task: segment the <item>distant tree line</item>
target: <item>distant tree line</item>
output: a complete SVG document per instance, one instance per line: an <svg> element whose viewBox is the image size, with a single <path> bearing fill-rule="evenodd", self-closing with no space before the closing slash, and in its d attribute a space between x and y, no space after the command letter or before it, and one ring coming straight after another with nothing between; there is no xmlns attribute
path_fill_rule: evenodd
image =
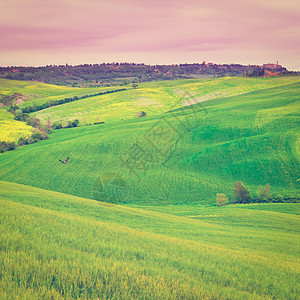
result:
<svg viewBox="0 0 300 300"><path fill-rule="evenodd" d="M247 77L257 77L264 76L265 74L265 69L261 67L259 67L251 71L248 71L246 74Z"/></svg>
<svg viewBox="0 0 300 300"><path fill-rule="evenodd" d="M86 64L74 66L70 65L49 65L42 67L0 67L0 77L8 79L36 81L60 85L71 85L75 86L83 83L87 83L91 85L109 85L124 84L157 80L168 80L186 78L193 78L201 76L240 76L254 74L260 71L261 67L254 65L249 65L245 66L240 64L215 64L202 62L202 63L163 65L150 65L130 63L114 63L92 64Z"/></svg>
<svg viewBox="0 0 300 300"><path fill-rule="evenodd" d="M277 203L292 202L299 202L300 200L299 198L290 198L276 197L272 197L270 183L263 187L261 184L260 188L255 197L252 197L249 190L241 181L237 181L233 189L233 195L230 200L225 194L221 193L216 195L216 201L218 206L222 206L230 204L241 203L239 204L256 203L262 203L273 202Z"/></svg>

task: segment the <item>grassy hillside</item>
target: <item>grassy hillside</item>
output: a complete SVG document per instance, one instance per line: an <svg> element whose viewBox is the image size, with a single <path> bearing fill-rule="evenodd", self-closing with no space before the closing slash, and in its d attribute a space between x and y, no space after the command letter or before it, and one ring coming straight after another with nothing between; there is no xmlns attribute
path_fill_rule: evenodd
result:
<svg viewBox="0 0 300 300"><path fill-rule="evenodd" d="M26 136L31 134L33 130L33 128L27 125L23 122L18 121L14 120L14 116L5 109L4 108L0 108L0 141L2 141L17 142L20 137L22 136Z"/></svg>
<svg viewBox="0 0 300 300"><path fill-rule="evenodd" d="M90 95L116 89L116 87L90 88L76 88L51 85L38 82L17 81L4 79L0 79L0 98L3 96L10 96L16 93L20 94L15 102L21 107L25 107L34 103L39 105L54 100L58 100L76 96L79 97L87 95ZM11 141L17 142L21 136L26 136L32 132L32 128L21 122L13 120L13 115L5 111L5 108L0 108L0 141Z"/></svg>
<svg viewBox="0 0 300 300"><path fill-rule="evenodd" d="M289 84L299 80L295 77L273 78L259 78L225 77L227 78L209 79L185 80L180 80L160 82L149 82L139 84L139 89L135 90L130 89L126 91L98 96L90 97L77 101L35 112L31 115L40 119L46 123L49 117L52 122L57 121L62 121L63 125L66 125L68 120L80 119L81 124L92 123L99 121L111 122L118 120L134 118L137 112L146 111L148 116L156 115L163 112L189 104L222 97L242 94L251 91ZM59 100L76 96L79 97L117 89L114 87L92 88L77 88L57 86L36 82L17 81L0 79L0 96L5 96L17 93L21 95L17 101L17 104L22 107L34 104L39 105L54 100ZM20 137L28 134L31 130L28 126L12 120L12 116L0 110L1 118L0 137L6 141L17 141Z"/></svg>
<svg viewBox="0 0 300 300"><path fill-rule="evenodd" d="M54 100L58 100L76 96L90 95L104 91L111 90L115 90L117 87L110 87L88 88L77 88L61 86L47 84L39 82L25 81L21 81L9 80L0 78L0 96L11 95L15 93L19 93L23 95L22 100L21 106L27 106L33 103L40 104Z"/></svg>
<svg viewBox="0 0 300 300"><path fill-rule="evenodd" d="M108 122L124 119L130 119L134 118L135 114L141 110L146 112L148 116L155 115L183 105L187 105L208 100L238 95L258 90L299 82L299 78L294 77L260 78L225 77L216 79L180 80L161 82L145 83L139 84L139 88L135 90L129 90L124 92L91 97L78 101L64 104L39 111L31 114L45 122L49 117L53 122L61 120L66 124L68 120L78 118L83 123L92 123L98 120Z"/></svg>
<svg viewBox="0 0 300 300"><path fill-rule="evenodd" d="M275 204L252 210L250 206L231 206L213 209L199 206L183 216L177 216L178 208L168 207L168 214L140 209L113 205L11 183L0 182L0 275L0 299L79 299L171 299L297 299L299 292L299 204L285 205L289 213L270 211ZM292 210L298 213L293 215Z"/></svg>
<svg viewBox="0 0 300 300"><path fill-rule="evenodd" d="M78 119L80 120L82 124L89 123L93 123L100 120L100 121L109 122L124 119L133 119L138 112L142 111L146 111L147 115L153 115L181 106L181 100L179 96L173 95L167 88L153 87L151 88L142 88L135 90L129 90L115 93L92 97L77 101L45 109L31 114L33 116L39 118L42 122L46 122L49 116L52 122L62 120L63 125L67 123L67 120Z"/></svg>
<svg viewBox="0 0 300 300"><path fill-rule="evenodd" d="M111 202L159 205L182 203L215 203L215 194L221 192L231 195L234 183L239 180L246 184L254 196L260 185L271 183L273 196L296 197L299 180L296 168L299 164L298 129L300 83L262 90L237 96L215 99L169 113L148 117L109 123L101 125L59 130L51 135L50 139L0 155L0 179L85 197ZM70 160L67 165L62 165L57 159L64 159L69 156Z"/></svg>

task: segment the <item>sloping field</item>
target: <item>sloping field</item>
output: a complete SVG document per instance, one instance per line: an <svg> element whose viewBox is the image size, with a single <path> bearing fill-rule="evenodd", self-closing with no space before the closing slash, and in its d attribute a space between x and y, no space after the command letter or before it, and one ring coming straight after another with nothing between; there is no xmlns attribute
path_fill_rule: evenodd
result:
<svg viewBox="0 0 300 300"><path fill-rule="evenodd" d="M134 90L129 90L116 93L102 95L88 98L41 110L31 114L33 116L38 118L45 123L49 116L52 122L61 120L65 125L69 119L70 120L79 119L82 124L91 123L98 121L110 122L125 119L133 119L138 112L142 111L146 111L147 115L153 115L173 109L181 106L181 99L175 95L170 94L167 88L154 87L156 88L142 88Z"/></svg>
<svg viewBox="0 0 300 300"><path fill-rule="evenodd" d="M61 86L52 85L39 82L25 81L19 81L3 79L0 78L0 95L11 95L15 93L19 93L23 95L23 101L20 106L27 106L35 103L39 105L52 100L58 100L76 96L90 95L110 90L115 90L117 87L110 87L88 88L77 88Z"/></svg>
<svg viewBox="0 0 300 300"><path fill-rule="evenodd" d="M197 217L189 216L173 216L170 206L167 214L140 209L113 205L11 183L0 182L0 275L0 299L7 299L180 299L297 299L299 292L299 215L294 214L269 211L275 204L253 210L246 206L231 206L219 208L196 207ZM299 204L289 204L290 207L299 213Z"/></svg>
<svg viewBox="0 0 300 300"><path fill-rule="evenodd" d="M54 100L58 100L76 96L79 97L118 89L115 87L91 88L76 88L51 85L38 82L17 81L4 79L0 79L0 97L10 95L17 93L21 94L16 103L21 107L25 107L34 103L39 105ZM33 129L22 122L16 121L13 119L13 115L7 112L4 108L0 108L0 141L17 142L21 136L26 136L31 133Z"/></svg>
<svg viewBox="0 0 300 300"><path fill-rule="evenodd" d="M299 81L298 77L270 78L248 78L234 77L232 78L204 79L198 80L180 80L161 82L153 82L143 83L139 85L139 89L133 90L129 87L127 91L91 97L42 110L31 114L32 116L37 117L46 123L49 117L51 122L62 121L63 125L67 125L68 120L80 119L82 125L101 121L108 122L135 118L136 114L141 111L145 111L148 116L156 115L181 106L213 99L246 93L246 92L284 85ZM87 88L77 88L57 86L36 82L17 81L0 79L0 95L11 95L18 92L22 95L18 100L18 105L22 107L34 104L39 105L54 100L59 100L76 96L79 97L103 92L116 90L119 87ZM0 139L7 141L17 141L20 136L28 135L30 129L19 122L15 123L10 115L1 112L1 116Z"/></svg>
<svg viewBox="0 0 300 300"><path fill-rule="evenodd" d="M14 120L14 119L13 115L3 108L0 108L0 141L17 142L20 137L29 135L32 133L33 129L32 127L27 125L23 122Z"/></svg>
<svg viewBox="0 0 300 300"><path fill-rule="evenodd" d="M193 103L197 103L208 100L227 97L234 96L242 94L260 90L294 83L299 82L299 78L295 77L255 78L233 77L223 77L225 78L211 79L206 82L199 82L196 84L184 84L177 89L174 89L176 93L183 96L185 98L184 105L189 105Z"/></svg>
<svg viewBox="0 0 300 300"><path fill-rule="evenodd" d="M271 184L273 196L296 197L299 180L298 167L299 163L298 130L300 83L262 90L238 96L215 99L169 113L149 117L71 129L58 130L51 135L50 139L9 152L0 155L0 180L10 181L98 200L119 203L128 203L156 205L186 203L214 203L216 194L221 192L232 196L232 187L236 181L242 181L247 185L254 197L260 185ZM63 165L57 160L70 156L69 164Z"/></svg>
<svg viewBox="0 0 300 300"><path fill-rule="evenodd" d="M67 120L78 119L83 123L92 123L98 121L110 122L115 120L128 119L134 118L135 114L141 110L146 112L149 117L184 105L188 105L208 100L233 96L255 91L289 84L299 82L299 77L259 78L226 77L216 79L180 80L162 82L144 83L140 84L138 89L134 90L129 90L124 92L91 97L78 101L64 104L39 111L31 114L45 122L49 117L53 122L61 120L66 124Z"/></svg>

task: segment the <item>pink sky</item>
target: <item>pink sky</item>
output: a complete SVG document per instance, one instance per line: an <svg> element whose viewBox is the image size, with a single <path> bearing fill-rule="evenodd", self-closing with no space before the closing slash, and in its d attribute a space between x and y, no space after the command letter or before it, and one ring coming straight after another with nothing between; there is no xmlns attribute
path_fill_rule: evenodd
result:
<svg viewBox="0 0 300 300"><path fill-rule="evenodd" d="M149 64L189 63L207 61L218 63L260 64L277 61L291 70L300 70L300 0L156 0L54 0L50 1L34 0L0 0L0 66L17 65L75 64L88 63L117 62L143 62Z"/></svg>

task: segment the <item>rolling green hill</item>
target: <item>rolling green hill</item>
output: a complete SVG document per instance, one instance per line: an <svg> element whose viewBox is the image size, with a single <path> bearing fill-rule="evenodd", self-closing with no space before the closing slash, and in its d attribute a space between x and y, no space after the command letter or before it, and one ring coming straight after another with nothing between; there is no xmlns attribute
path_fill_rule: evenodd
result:
<svg viewBox="0 0 300 300"><path fill-rule="evenodd" d="M39 82L25 81L19 81L4 79L0 78L0 96L4 96L11 95L15 93L19 93L22 94L22 98L20 102L21 106L27 106L35 103L39 105L52 100L58 100L76 96L92 95L93 94L116 89L116 87L110 87L88 88L77 88L47 84Z"/></svg>
<svg viewBox="0 0 300 300"><path fill-rule="evenodd" d="M296 197L299 180L297 172L299 163L298 129L300 82L288 85L256 91L241 95L215 99L171 112L147 117L78 128L57 130L51 135L50 139L9 152L0 155L0 179L24 184L69 194L111 202L151 205L190 203L215 203L215 194L221 192L231 195L233 186L236 181L242 181L247 185L254 196L260 185L271 183L273 196ZM69 156L70 160L67 165L62 165L57 159L64 159Z"/></svg>
<svg viewBox="0 0 300 300"><path fill-rule="evenodd" d="M46 84L45 83L26 81L17 81L4 79L0 78L0 99L4 96L10 96L14 94L18 94L15 103L20 107L24 107L35 104L39 105L54 100L59 100L76 96L81 97L87 95L92 95L103 92L116 90L116 87L83 88L76 88L59 86ZM12 114L8 113L4 107L1 108L1 102L0 104L0 141L17 142L20 137L29 135L33 130L32 128L24 123L14 120Z"/></svg>
<svg viewBox="0 0 300 300"><path fill-rule="evenodd" d="M82 124L99 121L109 122L117 120L134 118L135 114L141 110L146 112L149 117L179 107L209 100L233 96L255 91L299 82L299 78L295 77L261 78L226 77L215 79L179 80L162 82L140 83L138 89L132 90L132 89L118 93L109 94L88 98L35 112L31 115L45 122L50 118L52 122L61 120L65 124L70 120L78 118Z"/></svg>
<svg viewBox="0 0 300 300"><path fill-rule="evenodd" d="M297 299L300 292L299 281L299 203L231 205L220 207L215 206L216 193L224 193L231 196L235 181L243 181L254 197L260 186L270 183L273 197L297 198L300 180L298 169L300 157L299 138L300 80L295 78L222 78L211 80L186 80L140 84L138 89L87 98L36 112L31 114L45 121L50 115L52 121L78 118L89 122L105 120L106 124L54 130L49 139L0 154L0 268L0 299L164 299ZM62 88L62 94L53 86L26 83L9 92L2 87L9 83L0 80L0 93L4 94L28 90L28 103L48 101L74 94L72 88ZM0 109L0 123L0 135L14 139L32 129L14 120L4 109ZM146 117L134 118L135 113L142 110L148 113ZM60 164L59 159L70 158L67 164Z"/></svg>
<svg viewBox="0 0 300 300"><path fill-rule="evenodd" d="M165 213L114 205L7 182L0 182L0 299L178 299L297 299L299 292L299 204L236 205L218 208L200 206L194 207L182 207L183 212L180 217L178 207L159 207Z"/></svg>
<svg viewBox="0 0 300 300"><path fill-rule="evenodd" d="M252 91L290 84L299 81L297 77L267 78L256 78L226 77L216 79L179 80L160 82L149 82L139 84L139 88L134 90L127 86L127 91L97 96L92 96L79 100L32 113L31 116L39 118L42 122L47 123L49 118L52 123L56 121L61 121L65 127L68 120L80 119L82 125L101 121L108 122L130 119L134 118L137 113L145 110L148 116L153 116L184 105L188 105L199 102L246 93ZM18 94L16 102L20 107L25 107L35 105L40 105L47 102L61 100L67 98L87 96L108 91L114 91L118 87L81 88L77 88L58 86L36 82L16 81L12 80L0 79L0 97L9 95ZM0 139L7 141L18 141L19 137L28 135L32 130L18 122L12 121L12 116L7 114L1 110Z"/></svg>

